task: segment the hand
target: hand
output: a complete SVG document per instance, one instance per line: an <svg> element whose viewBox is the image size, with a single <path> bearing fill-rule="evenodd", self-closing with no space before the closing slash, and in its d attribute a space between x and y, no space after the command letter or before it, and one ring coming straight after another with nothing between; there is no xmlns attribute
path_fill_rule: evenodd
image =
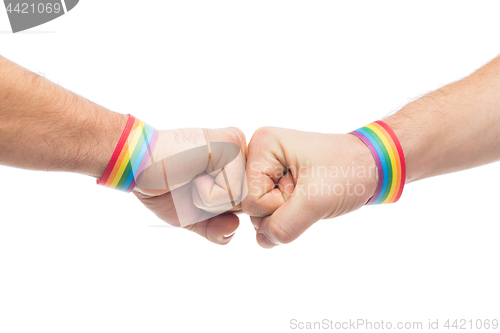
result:
<svg viewBox="0 0 500 333"><path fill-rule="evenodd" d="M314 223L321 219L333 218L360 208L374 195L377 185L378 177L376 165L371 153L361 140L351 134L338 135L304 132L279 128L261 128L255 132L249 144L247 166L248 195L242 203L242 210L251 216L252 223L257 232L257 241L263 248L270 248L276 245L293 241Z"/></svg>
<svg viewBox="0 0 500 333"><path fill-rule="evenodd" d="M239 224L239 218L234 214L240 212L240 203L246 192L245 171L246 143L244 135L239 129L232 128L214 130L198 129L185 129L160 131L157 142L152 152L152 157L141 175L133 192L145 206L151 210L161 219L174 226L180 226L195 232L213 242L219 244L228 244Z"/></svg>

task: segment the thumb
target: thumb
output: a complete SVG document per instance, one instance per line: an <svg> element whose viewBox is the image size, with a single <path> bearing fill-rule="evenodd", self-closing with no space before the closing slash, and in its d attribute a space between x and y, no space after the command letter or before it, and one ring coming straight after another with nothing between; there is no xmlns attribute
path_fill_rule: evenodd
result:
<svg viewBox="0 0 500 333"><path fill-rule="evenodd" d="M313 203L304 191L301 191L301 187L297 186L289 199L282 205L271 215L263 218L259 225L257 232L257 241L263 248L270 248L276 245L289 243L297 238L314 223L322 218L320 210L314 209Z"/></svg>

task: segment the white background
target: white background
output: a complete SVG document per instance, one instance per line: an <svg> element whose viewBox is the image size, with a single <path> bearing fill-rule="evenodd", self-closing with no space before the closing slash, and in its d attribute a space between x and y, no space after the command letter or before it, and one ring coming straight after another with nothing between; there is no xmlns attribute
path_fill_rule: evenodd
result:
<svg viewBox="0 0 500 333"><path fill-rule="evenodd" d="M364 208L347 216L317 223L294 243L265 251L255 243L255 233L248 216L241 216L241 225L232 242L225 247L212 244L191 232L167 227L132 196L96 186L93 179L71 174L35 172L0 167L0 332L288 332L291 318L303 321L366 319L373 321L412 321L434 319L500 319L499 223L498 206L499 164L409 184L398 204ZM339 133L350 131L393 112L414 98L469 74L500 53L499 2L416 2L250 1L108 1L84 0L65 16L21 34L11 34L6 12L0 7L0 54L112 110L131 113L158 128L239 126L249 138L258 127L270 125L312 131Z"/></svg>

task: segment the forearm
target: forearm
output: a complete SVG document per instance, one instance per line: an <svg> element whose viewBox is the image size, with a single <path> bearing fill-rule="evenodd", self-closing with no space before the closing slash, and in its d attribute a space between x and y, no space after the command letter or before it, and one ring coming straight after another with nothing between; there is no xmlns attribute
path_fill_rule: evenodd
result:
<svg viewBox="0 0 500 333"><path fill-rule="evenodd" d="M19 66L0 56L0 164L16 167L37 170L78 172L98 178L102 176L127 120L127 116L110 111L53 83L46 79Z"/></svg>
<svg viewBox="0 0 500 333"><path fill-rule="evenodd" d="M405 154L407 165L407 182L470 168L500 160L500 56L492 61L468 77L443 87L409 104L393 115L384 120L391 126L400 140Z"/></svg>

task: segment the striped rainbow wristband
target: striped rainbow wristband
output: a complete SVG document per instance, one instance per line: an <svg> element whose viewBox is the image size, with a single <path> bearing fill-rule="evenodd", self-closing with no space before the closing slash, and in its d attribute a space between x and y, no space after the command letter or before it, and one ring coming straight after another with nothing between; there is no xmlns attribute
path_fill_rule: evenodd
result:
<svg viewBox="0 0 500 333"><path fill-rule="evenodd" d="M150 156L156 142L158 135L157 130L129 114L128 121L102 178L96 182L97 184L127 192L131 192L135 185L138 178L144 169Z"/></svg>
<svg viewBox="0 0 500 333"><path fill-rule="evenodd" d="M351 133L359 137L368 147L373 155L377 165L379 178L377 189L373 197L366 203L367 205L374 204L394 203L398 201L401 196L405 184L406 176L406 166L404 154L400 143L393 130L384 121L376 121Z"/></svg>

